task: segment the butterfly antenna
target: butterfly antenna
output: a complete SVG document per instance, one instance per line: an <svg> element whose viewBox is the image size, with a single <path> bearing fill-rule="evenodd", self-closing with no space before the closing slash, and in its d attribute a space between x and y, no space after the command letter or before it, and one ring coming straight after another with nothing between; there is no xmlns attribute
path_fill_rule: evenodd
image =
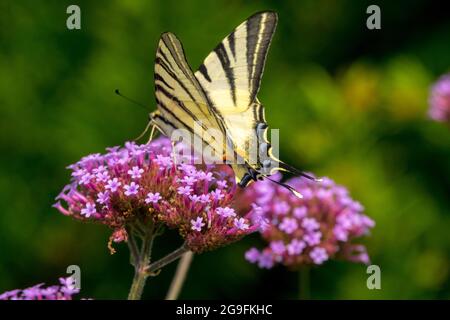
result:
<svg viewBox="0 0 450 320"><path fill-rule="evenodd" d="M284 170L293 174L301 176L313 181L317 182L321 182L322 180L323 179L318 179L314 177L295 168L287 164L280 161L280 165L279 163L280 168Z"/></svg>
<svg viewBox="0 0 450 320"><path fill-rule="evenodd" d="M274 183L287 189L291 192L297 197L301 199L303 198L303 195L296 190L292 187L286 184L272 179L267 176L265 176L265 178Z"/></svg>
<svg viewBox="0 0 450 320"><path fill-rule="evenodd" d="M149 111L149 108L145 106L145 105L134 100L122 94L119 90L120 89L115 89L115 93L119 96L132 103L138 106L139 106L147 111Z"/></svg>
<svg viewBox="0 0 450 320"><path fill-rule="evenodd" d="M122 94L119 90L120 89L115 89L115 93L119 96L132 103L140 107L141 107L147 111L149 111L149 108L145 106L145 105L134 100ZM149 121L144 130L139 136L132 140L136 141L140 140L148 131L152 123L153 122ZM153 125L151 132L150 138L148 142L149 143L152 139L154 132L155 127Z"/></svg>

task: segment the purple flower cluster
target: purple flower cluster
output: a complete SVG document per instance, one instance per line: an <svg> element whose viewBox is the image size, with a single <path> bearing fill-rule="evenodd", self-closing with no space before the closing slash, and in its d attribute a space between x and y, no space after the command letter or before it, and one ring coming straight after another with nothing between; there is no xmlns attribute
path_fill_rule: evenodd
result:
<svg viewBox="0 0 450 320"><path fill-rule="evenodd" d="M0 300L72 300L72 296L80 292L75 286L74 280L71 276L67 278L59 278L60 284L61 285L57 285L45 287L43 283L24 289L17 289L6 292L0 295Z"/></svg>
<svg viewBox="0 0 450 320"><path fill-rule="evenodd" d="M172 154L172 145L168 138L159 138L148 144L140 145L127 141L124 148L116 147L108 148L106 154L91 154L68 168L72 171L72 180L57 198L57 202L54 206L62 213L80 220L97 221L107 225L115 230L110 241L118 242L127 240L127 227L152 221L165 224L172 228L178 229L190 249L195 252L210 250L237 240L248 234L257 230L255 211L251 210L240 216L230 207L236 188L232 171L225 166L194 166L191 158L178 161Z"/></svg>
<svg viewBox="0 0 450 320"><path fill-rule="evenodd" d="M436 121L450 123L450 73L441 77L432 87L429 102L430 107L428 113L430 118Z"/></svg>
<svg viewBox="0 0 450 320"><path fill-rule="evenodd" d="M303 198L298 198L286 189L272 183L266 180L255 183L244 192L242 201L244 208L254 202L253 208L260 211L266 222L262 227L261 234L264 240L268 242L268 246L262 250L252 248L246 252L245 257L250 263L257 263L260 268L270 268L279 263L295 269L305 265L319 265L332 258L341 258L356 262L369 263L369 258L364 246L350 243L353 239L367 234L374 225L374 221L362 213L363 209L361 204L351 199L348 192L344 187L337 185L330 179L324 178L319 182L309 180L302 178L294 178L286 182L303 195Z"/></svg>

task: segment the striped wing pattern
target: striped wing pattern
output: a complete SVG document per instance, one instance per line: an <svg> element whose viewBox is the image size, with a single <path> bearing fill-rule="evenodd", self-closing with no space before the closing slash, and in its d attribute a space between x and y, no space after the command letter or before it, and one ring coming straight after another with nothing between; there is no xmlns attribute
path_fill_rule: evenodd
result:
<svg viewBox="0 0 450 320"><path fill-rule="evenodd" d="M240 25L219 44L206 58L195 74L196 77L211 101L221 111L229 109L230 112L244 110L254 102L257 93L259 89L267 53L276 25L277 19L277 15L272 12L257 13L251 17Z"/></svg>
<svg viewBox="0 0 450 320"><path fill-rule="evenodd" d="M151 114L152 121L161 132L168 136L176 129L185 129L202 139L204 145L216 145L218 150L217 141L205 131L209 129L215 129L226 135L227 140L221 150L232 150L234 154L230 157L244 159L240 164L232 164L238 182L243 186L258 178L258 174L269 175L273 172L274 164L278 164L278 160L271 154L271 147L266 137L267 126L264 116L264 109L256 97L258 92L268 49L276 26L277 16L274 12L262 12L254 15L240 25L217 46L206 58L195 74L191 70L186 60L180 41L172 33L163 33L159 43L155 63L155 93L158 110ZM202 125L200 134L194 128L196 122ZM255 153L257 158L251 158Z"/></svg>
<svg viewBox="0 0 450 320"><path fill-rule="evenodd" d="M158 46L155 63L155 94L158 110L152 114L152 119L156 126L166 135L170 137L174 129L185 129L202 140L205 145L213 146L220 142L214 140L214 137L209 135L207 130L212 128L223 132L223 127L210 110L208 101L201 87L187 63L181 43L172 33L164 33L161 37ZM220 150L218 147L214 149Z"/></svg>
<svg viewBox="0 0 450 320"><path fill-rule="evenodd" d="M258 170L262 170L264 167L273 168L278 160L270 152L270 145L266 138L267 127L264 115L264 108L256 97L259 90L262 75L269 46L276 27L277 15L273 12L256 13L240 25L219 44L206 58L195 74L211 104L222 117L227 133L231 138L234 150L245 159L249 165Z"/></svg>

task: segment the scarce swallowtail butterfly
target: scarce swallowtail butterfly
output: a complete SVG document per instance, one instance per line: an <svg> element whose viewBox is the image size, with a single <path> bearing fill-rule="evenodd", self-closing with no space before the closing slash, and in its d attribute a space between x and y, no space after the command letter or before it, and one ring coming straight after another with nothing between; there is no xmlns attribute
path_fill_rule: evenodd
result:
<svg viewBox="0 0 450 320"><path fill-rule="evenodd" d="M156 54L154 74L157 111L150 113L150 124L169 138L175 130L183 129L200 142L201 149L207 148L231 166L234 171L238 185L245 188L250 182L265 178L282 185L301 197L293 188L267 177L277 171L287 171L313 179L309 176L282 162L272 154L272 148L267 138L267 125L264 114L264 109L257 96L269 46L277 24L277 14L273 12L261 12L253 15L240 25L220 43L207 57L195 73L191 69L186 59L181 43L173 33L163 33L159 41ZM217 139L217 131L224 138ZM194 142L190 146L197 149Z"/></svg>

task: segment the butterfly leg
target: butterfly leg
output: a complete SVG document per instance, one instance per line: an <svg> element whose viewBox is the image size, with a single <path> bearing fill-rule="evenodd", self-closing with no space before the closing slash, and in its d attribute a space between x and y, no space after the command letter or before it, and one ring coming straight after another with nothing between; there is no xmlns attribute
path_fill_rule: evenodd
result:
<svg viewBox="0 0 450 320"><path fill-rule="evenodd" d="M152 141L154 133L155 133L156 126L154 125L153 125L150 133L149 140L148 138L147 144L148 144ZM150 126L150 123L149 124Z"/></svg>
<svg viewBox="0 0 450 320"><path fill-rule="evenodd" d="M143 132L137 137L134 139L133 140L133 141L137 141L139 140L145 135L149 128L151 124L151 121L149 121Z"/></svg>

